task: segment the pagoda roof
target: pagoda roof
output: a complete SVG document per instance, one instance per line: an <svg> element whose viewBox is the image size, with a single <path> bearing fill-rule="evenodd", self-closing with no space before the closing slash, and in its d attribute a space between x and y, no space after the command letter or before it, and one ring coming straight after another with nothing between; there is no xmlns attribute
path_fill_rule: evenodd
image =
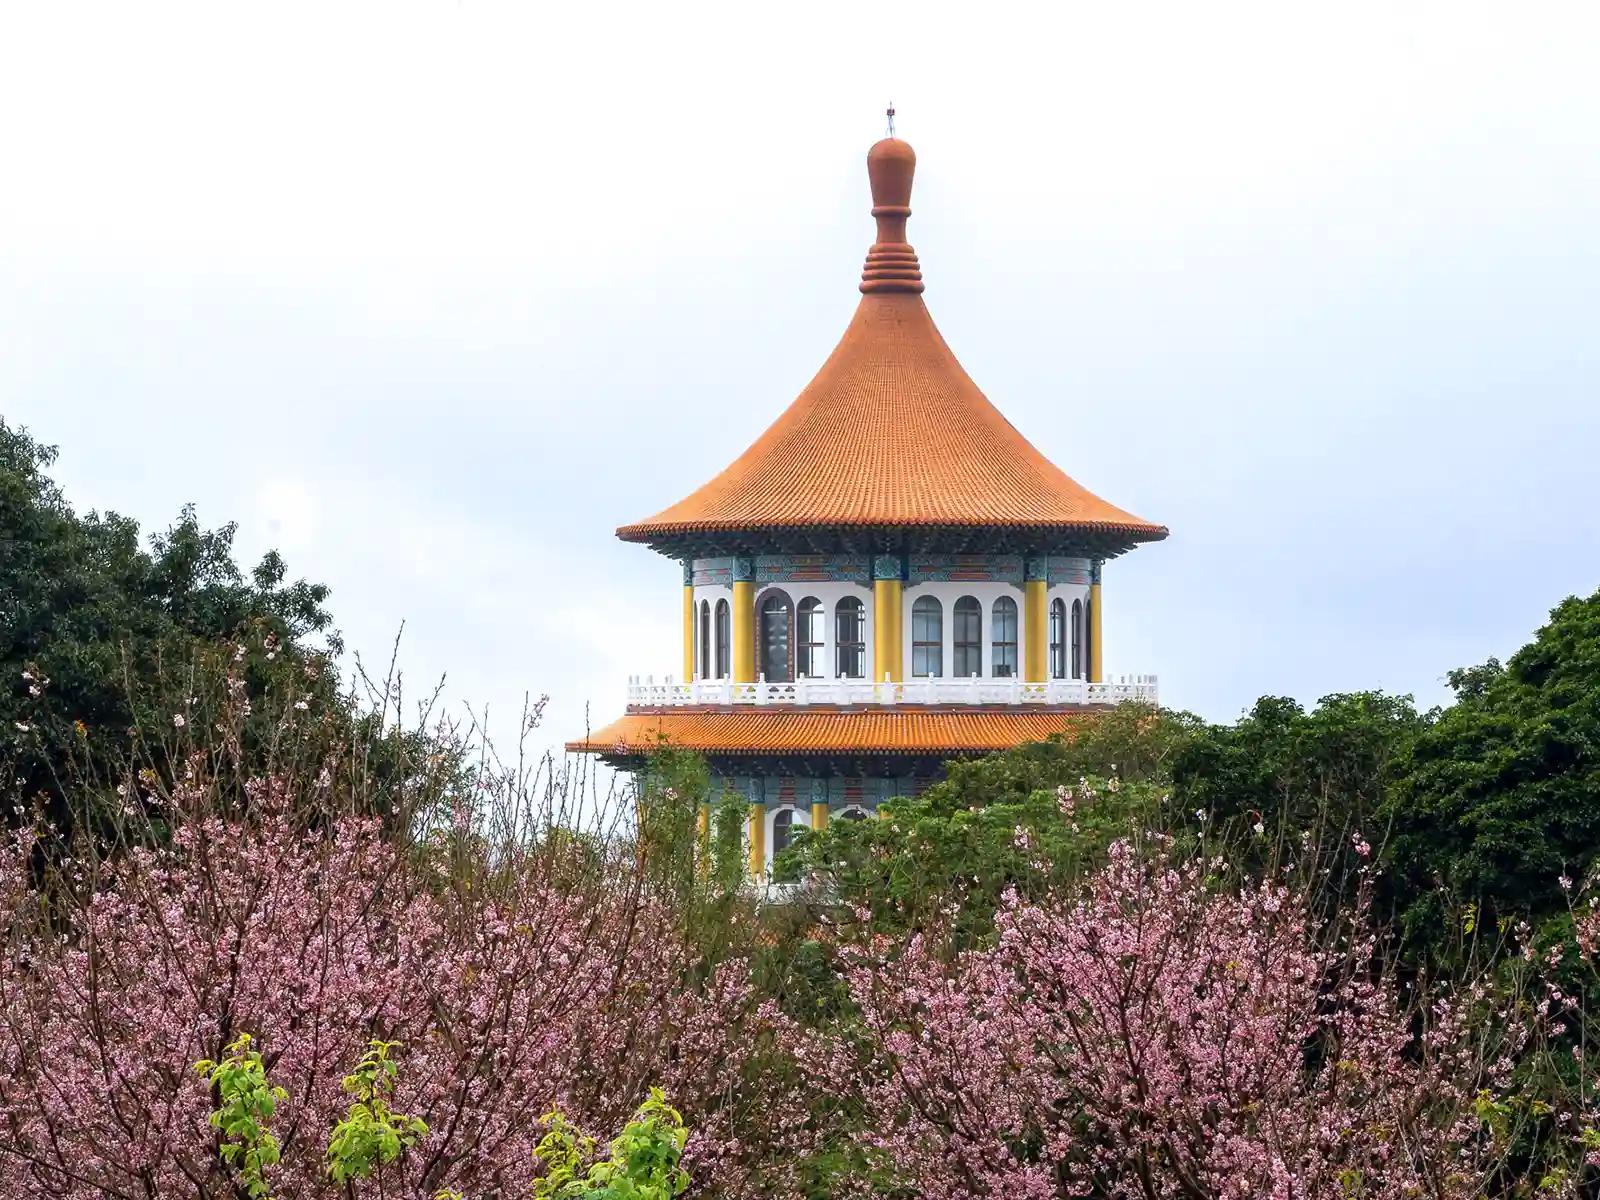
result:
<svg viewBox="0 0 1600 1200"><path fill-rule="evenodd" d="M1094 709L932 709L922 707L851 710L679 710L628 714L566 747L570 753L593 753L616 759L642 756L664 745L719 756L768 756L776 754L848 754L942 756L989 753L1059 734Z"/></svg>
<svg viewBox="0 0 1600 1200"><path fill-rule="evenodd" d="M1082 539L1112 553L1167 536L1167 530L1097 497L1050 462L988 400L950 351L923 301L920 265L904 234L916 156L907 143L890 137L872 146L867 159L879 234L867 257L857 311L833 353L807 387L750 448L707 484L652 518L618 528L618 537L670 550L739 533L812 529L983 529L1018 532L1042 545Z"/></svg>

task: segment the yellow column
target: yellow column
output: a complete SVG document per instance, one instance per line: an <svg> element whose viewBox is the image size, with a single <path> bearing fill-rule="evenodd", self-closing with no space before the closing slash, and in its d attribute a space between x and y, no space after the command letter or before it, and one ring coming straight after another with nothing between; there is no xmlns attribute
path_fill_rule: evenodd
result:
<svg viewBox="0 0 1600 1200"><path fill-rule="evenodd" d="M732 677L735 682L755 682L754 582L750 580L736 581L732 585L731 632L732 644Z"/></svg>
<svg viewBox="0 0 1600 1200"><path fill-rule="evenodd" d="M1096 568L1090 588L1088 632L1089 652L1089 682L1103 682L1102 631L1102 591L1099 579L1098 566Z"/></svg>
<svg viewBox="0 0 1600 1200"><path fill-rule="evenodd" d="M825 802L811 804L811 826L812 830L819 833L826 829L829 819L829 805Z"/></svg>
<svg viewBox="0 0 1600 1200"><path fill-rule="evenodd" d="M765 873L765 803L752 802L749 807L748 828L749 854L749 873L752 878L762 877Z"/></svg>
<svg viewBox="0 0 1600 1200"><path fill-rule="evenodd" d="M695 678L696 608L693 585L686 583L683 589L683 630L684 634L682 682L692 682Z"/></svg>
<svg viewBox="0 0 1600 1200"><path fill-rule="evenodd" d="M1028 579L1024 585L1025 600L1024 625L1024 680L1030 682L1045 682L1048 676L1047 581L1042 579Z"/></svg>
<svg viewBox="0 0 1600 1200"><path fill-rule="evenodd" d="M879 579L874 581L874 655L873 682L883 682L886 676L892 681L903 680L901 611L903 600L903 585L899 579Z"/></svg>
<svg viewBox="0 0 1600 1200"><path fill-rule="evenodd" d="M698 867L699 875L703 878L708 874L711 859L710 846L711 804L702 802L697 815L697 831Z"/></svg>

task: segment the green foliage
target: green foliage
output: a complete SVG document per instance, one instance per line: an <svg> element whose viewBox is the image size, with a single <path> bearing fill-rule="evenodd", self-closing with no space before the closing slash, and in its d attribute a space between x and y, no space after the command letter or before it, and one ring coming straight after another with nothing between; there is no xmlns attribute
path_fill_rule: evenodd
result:
<svg viewBox="0 0 1600 1200"><path fill-rule="evenodd" d="M663 744L651 753L635 781L638 852L653 888L675 896L681 903L693 893L696 883L694 868L697 821L701 805L707 800L710 787L709 770L702 756Z"/></svg>
<svg viewBox="0 0 1600 1200"><path fill-rule="evenodd" d="M534 1200L671 1200L688 1189L690 1178L679 1164L688 1135L681 1115L667 1104L663 1089L652 1087L648 1098L609 1147L610 1158L595 1163L596 1141L575 1128L556 1110L543 1118L549 1129L534 1151L545 1170L534 1182Z"/></svg>
<svg viewBox="0 0 1600 1200"><path fill-rule="evenodd" d="M782 866L825 882L832 899L866 918L875 932L905 933L956 911L957 930L969 938L983 936L1005 891L1031 898L1079 878L1084 869L1099 863L1107 845L1133 828L1158 822L1164 791L1157 783L1073 779L1071 783L1056 782L1064 772L1050 744L1023 746L977 762L952 765L950 778L927 789L919 798L891 800L874 820L830 822L823 831L798 835ZM984 804L979 797L990 781L1005 781L997 799Z"/></svg>
<svg viewBox="0 0 1600 1200"><path fill-rule="evenodd" d="M261 675L294 671L315 657L307 638L321 632L335 653L340 646L323 605L329 589L302 581L287 584L285 563L270 552L247 578L233 560L231 524L215 530L201 529L192 508L184 508L177 523L143 547L137 522L114 513L78 515L46 473L57 453L0 419L0 732L0 753L26 796L64 823L64 797L74 779L118 782L137 729L171 731L175 708L158 709L156 692L193 695L188 675L197 645L247 639L254 650L247 668ZM267 638L275 649L260 650Z"/></svg>
<svg viewBox="0 0 1600 1200"><path fill-rule="evenodd" d="M356 1097L345 1118L335 1126L328 1146L329 1176L336 1184L370 1177L375 1166L390 1164L429 1132L427 1124L420 1119L392 1112L386 1098L392 1093L399 1071L389 1052L397 1043L372 1039L369 1050L352 1073L343 1080L344 1090Z"/></svg>
<svg viewBox="0 0 1600 1200"><path fill-rule="evenodd" d="M925 793L948 811L995 803L1019 803L1035 793L1077 784L1082 778L1119 779L1125 783L1165 780L1171 761L1205 726L1193 715L1155 709L1139 704L1124 704L1076 722L1066 733L985 757L948 764L946 777Z"/></svg>
<svg viewBox="0 0 1600 1200"><path fill-rule="evenodd" d="M714 891L721 894L732 894L738 891L745 877L747 862L744 845L748 807L744 797L730 789L725 791L715 800L711 817L710 844L708 848L709 880Z"/></svg>
<svg viewBox="0 0 1600 1200"><path fill-rule="evenodd" d="M1418 736L1428 727L1429 719L1417 713L1410 698L1371 691L1327 696L1309 713L1291 698L1262 697L1247 716L1230 726L1208 726L1196 730L1170 762L1175 797L1182 810L1204 809L1215 822L1261 823L1271 830L1302 831L1320 827L1329 843L1373 824L1395 769L1404 764Z"/></svg>
<svg viewBox="0 0 1600 1200"><path fill-rule="evenodd" d="M1513 913L1537 918L1562 911L1567 900L1558 881L1563 875L1581 879L1600 855L1600 636L1600 592L1586 598L1569 598L1552 611L1550 621L1502 667L1496 660L1449 675L1457 699L1417 740L1397 781L1389 811L1395 824L1391 857L1411 935L1433 937L1450 923L1450 914L1464 904L1480 906L1485 923Z"/></svg>
<svg viewBox="0 0 1600 1200"><path fill-rule="evenodd" d="M280 1103L288 1098L283 1088L269 1085L260 1053L252 1048L252 1036L245 1032L226 1048L226 1056L219 1061L202 1060L193 1067L212 1088L218 1105L208 1119L221 1138L218 1149L221 1160L238 1174L240 1186L254 1200L270 1200L270 1189L265 1170L279 1162L281 1147L267 1126Z"/></svg>

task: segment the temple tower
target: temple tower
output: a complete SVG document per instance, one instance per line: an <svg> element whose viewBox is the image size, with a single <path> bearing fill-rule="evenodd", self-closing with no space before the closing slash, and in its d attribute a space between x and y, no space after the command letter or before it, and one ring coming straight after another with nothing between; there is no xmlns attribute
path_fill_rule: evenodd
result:
<svg viewBox="0 0 1600 1200"><path fill-rule="evenodd" d="M712 481L656 515L616 532L681 562L683 574L682 680L631 680L626 715L567 748L633 767L661 739L705 754L716 781L748 798L751 874L762 876L795 827L868 816L885 798L914 793L938 776L944 762L1045 738L1098 709L1125 700L1157 701L1154 675L1109 680L1102 660L1103 564L1168 531L1099 499L1046 460L994 407L957 362L927 312L919 260L905 237L916 156L907 142L891 137L874 144L867 157L877 236L867 255L855 317L816 377L760 438Z"/></svg>

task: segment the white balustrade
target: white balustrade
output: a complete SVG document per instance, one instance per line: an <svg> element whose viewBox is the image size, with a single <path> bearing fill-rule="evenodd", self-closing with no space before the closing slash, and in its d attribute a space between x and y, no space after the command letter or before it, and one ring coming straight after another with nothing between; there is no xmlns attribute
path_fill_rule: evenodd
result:
<svg viewBox="0 0 1600 1200"><path fill-rule="evenodd" d="M1159 703L1157 680L1155 675L1135 675L1095 684L1082 680L1023 681L1017 678L921 678L895 682L858 679L800 679L790 682L736 683L727 679L676 683L670 678L658 684L652 676L629 678L627 700L631 708L770 706L837 706L894 705L933 706L1104 705L1133 701L1154 705Z"/></svg>

